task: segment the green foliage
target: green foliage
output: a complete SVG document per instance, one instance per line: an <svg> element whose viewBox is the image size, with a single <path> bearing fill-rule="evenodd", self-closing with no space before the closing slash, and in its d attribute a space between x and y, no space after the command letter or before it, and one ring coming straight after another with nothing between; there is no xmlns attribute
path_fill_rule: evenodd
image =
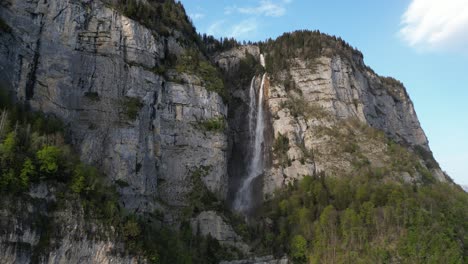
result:
<svg viewBox="0 0 468 264"><path fill-rule="evenodd" d="M306 119L310 119L314 118L319 119L324 118L328 116L328 114L324 108L311 102L307 102L303 97L289 97L288 100L283 102L281 106L282 108L286 108L290 110L291 115L297 118L297 117L301 116Z"/></svg>
<svg viewBox="0 0 468 264"><path fill-rule="evenodd" d="M192 190L188 195L187 200L191 202L184 210L184 216L187 218L193 217L202 211L211 210L220 211L223 209L223 205L212 192L208 189L202 179L209 174L212 168L209 166L200 166L193 169L191 173Z"/></svg>
<svg viewBox="0 0 468 264"><path fill-rule="evenodd" d="M297 235L292 238L290 249L291 248L290 252L290 256L293 262L296 263L306 263L307 257L307 242L304 237L300 235Z"/></svg>
<svg viewBox="0 0 468 264"><path fill-rule="evenodd" d="M275 156L275 157L279 162L281 166L286 167L290 166L291 161L289 159L287 153L290 147L289 144L289 139L287 136L283 135L279 132L278 135L275 140L273 147L273 152Z"/></svg>
<svg viewBox="0 0 468 264"><path fill-rule="evenodd" d="M426 184L418 187L408 184L401 184L393 182L385 182L375 176L378 172L371 171L366 174L345 176L337 178L327 177L305 177L277 193L273 199L267 203L262 216L272 220L274 225L258 232L272 235L264 235L259 247L272 249L272 253L287 252L296 264L308 260L314 263L346 263L360 260L364 263L464 263L468 252L466 247L468 227L466 220L468 216L468 195L455 187L444 183Z"/></svg>
<svg viewBox="0 0 468 264"><path fill-rule="evenodd" d="M227 98L227 92L224 86L224 82L221 74L217 68L213 66L210 62L205 59L195 50L189 50L177 60L175 67L178 73L183 73L183 72L197 75L202 79L204 87L209 91L215 92L221 96L225 101Z"/></svg>
<svg viewBox="0 0 468 264"><path fill-rule="evenodd" d="M127 118L131 120L135 120L138 116L139 112L144 105L142 101L138 98L134 97L123 97L125 98L121 99L121 104L123 108L125 114Z"/></svg>
<svg viewBox="0 0 468 264"><path fill-rule="evenodd" d="M182 4L171 0L149 1L127 0L105 0L105 2L115 7L125 15L141 23L161 35L166 36L172 35L174 30L178 31L189 40L192 41L199 42L199 40L194 27L187 16Z"/></svg>
<svg viewBox="0 0 468 264"><path fill-rule="evenodd" d="M173 0L150 1L128 0L105 0L105 2L118 9L125 15L143 24L157 34L165 36L177 35L177 40L182 46L187 47L186 54L177 58L174 54L167 52L164 60L160 61L158 65L151 70L158 74L164 74L168 68L175 67L178 72L185 72L197 75L203 80L203 84L208 91L217 92L225 101L227 98L227 92L224 87L224 83L221 73L207 60L199 52L206 52L206 46L202 44L202 39L197 33L186 13L182 4ZM230 41L224 41L219 45L228 47L227 46ZM183 33L178 35L175 31Z"/></svg>
<svg viewBox="0 0 468 264"><path fill-rule="evenodd" d="M33 113L26 111L23 106L11 104L11 96L6 96L4 90L0 89L1 104L4 110L0 114L1 121L0 146L0 192L15 193L21 193L28 190L31 183L39 180L39 176L47 178L55 175L58 169L58 160L61 154L60 150L53 146L47 145L47 143L62 142L62 138L55 133L63 129L63 125L54 118L48 117L38 113Z"/></svg>
<svg viewBox="0 0 468 264"><path fill-rule="evenodd" d="M54 232L53 218L54 210L61 210L73 205L82 205L86 223L94 223L112 227L115 241L123 243L127 252L136 256L143 256L151 263L218 263L222 260L232 258L238 254L236 251L222 246L212 238L193 235L188 222L184 223L179 231L171 230L162 226L160 213L137 216L122 209L119 203L119 196L114 186L95 167L81 163L78 158L63 141L61 131L65 128L57 119L28 111L21 106L16 106L7 100L3 100L7 109L0 113L0 116L8 112L4 137L0 137L0 194L9 196L14 200L31 201L27 192L30 186L41 183L47 183L56 198L56 203L43 205L44 201L37 205L47 210L47 216L42 214L35 216L33 226L39 237L39 243L32 249L34 262L38 262L42 254L47 254L54 241L59 241ZM223 206L212 193L208 191L202 180L211 168L202 166L193 171L194 192L189 195L193 203L189 208L189 218L201 210L219 210ZM109 232L89 229L86 237L98 239L101 234L107 239ZM0 204L2 211L5 205Z"/></svg>
<svg viewBox="0 0 468 264"><path fill-rule="evenodd" d="M219 40L210 35L204 34L199 36L203 45L202 46L205 52L210 54L214 54L218 52L222 52L237 47L241 45L237 40L231 37L232 38L222 38L222 36ZM249 40L248 44L253 44Z"/></svg>
<svg viewBox="0 0 468 264"><path fill-rule="evenodd" d="M115 182L120 188L124 188L129 186L129 183L123 180L119 179L118 178Z"/></svg>
<svg viewBox="0 0 468 264"><path fill-rule="evenodd" d="M10 132L6 137L2 143L0 145L0 159L2 166L11 166L16 154L17 143L16 134L15 132Z"/></svg>
<svg viewBox="0 0 468 264"><path fill-rule="evenodd" d="M89 170L89 167L83 164L77 165L74 171L72 180L70 185L70 189L75 193L79 194L84 190L85 186L86 177L91 174Z"/></svg>
<svg viewBox="0 0 468 264"><path fill-rule="evenodd" d="M11 33L12 31L11 27L2 19L0 17L0 32L2 32Z"/></svg>
<svg viewBox="0 0 468 264"><path fill-rule="evenodd" d="M96 92L85 92L85 97L93 101L100 101L100 98L98 93Z"/></svg>
<svg viewBox="0 0 468 264"><path fill-rule="evenodd" d="M219 94L221 97L225 99L227 95L227 93L225 89L223 80L220 73L216 67L215 67L210 63L208 61L202 60L199 64L198 69L198 73L202 78L204 80L205 88L209 91L215 92Z"/></svg>
<svg viewBox="0 0 468 264"><path fill-rule="evenodd" d="M277 76L278 73L288 68L291 59L299 58L307 62L312 69L316 63L316 59L321 56L326 56L330 57L337 55L350 59L354 56L358 56L362 57L361 53L353 48L339 37L331 36L324 34L319 31L300 30L290 33L286 33L274 40L270 39L264 43L260 43L261 49L267 51L266 58L266 70L273 76Z"/></svg>
<svg viewBox="0 0 468 264"><path fill-rule="evenodd" d="M235 80L236 84L241 84L241 87L247 87L248 84L249 86L253 75L254 76L257 76L264 72L263 68L255 57L246 51L245 56L245 58L241 59L239 63L239 67L237 72L236 70L236 76L233 76L228 79Z"/></svg>
<svg viewBox="0 0 468 264"><path fill-rule="evenodd" d="M138 237L141 233L140 227L138 223L133 219L129 219L124 225L123 230L123 235L128 238L130 239Z"/></svg>
<svg viewBox="0 0 468 264"><path fill-rule="evenodd" d="M40 172L48 174L54 174L58 171L61 154L62 154L61 150L58 147L54 146L45 146L45 147L38 151L36 155L37 159L39 163L39 168Z"/></svg>
<svg viewBox="0 0 468 264"><path fill-rule="evenodd" d="M431 151L429 150L427 150L423 147L419 145L418 145L414 147L415 151L425 162L428 169L440 168L439 167L439 165L435 159Z"/></svg>
<svg viewBox="0 0 468 264"><path fill-rule="evenodd" d="M36 168L31 159L30 158L26 158L25 163L24 161L23 166L20 173L21 185L22 189L26 189L28 188L30 179L35 179L35 178L37 174Z"/></svg>
<svg viewBox="0 0 468 264"><path fill-rule="evenodd" d="M224 117L220 116L218 117L214 117L210 119L202 121L197 123L197 127L205 131L216 132L220 132L224 131L225 127L225 122Z"/></svg>

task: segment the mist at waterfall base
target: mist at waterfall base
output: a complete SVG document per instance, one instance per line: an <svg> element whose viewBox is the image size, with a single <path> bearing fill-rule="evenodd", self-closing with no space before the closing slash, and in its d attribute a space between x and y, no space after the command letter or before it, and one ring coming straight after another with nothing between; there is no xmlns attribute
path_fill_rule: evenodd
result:
<svg viewBox="0 0 468 264"><path fill-rule="evenodd" d="M257 95L255 91L256 83L256 76L253 77L250 85L249 94L249 108L248 119L249 121L248 126L249 136L251 143L249 149L249 161L247 175L241 181L240 187L236 194L233 206L236 211L244 213L248 212L252 208L253 202L253 183L256 178L263 174L264 163L263 160L264 133L265 123L264 116L265 118L264 109L264 89L265 81L267 77L266 73L264 73L261 80L260 88ZM260 55L260 64L265 68L265 63L263 55Z"/></svg>

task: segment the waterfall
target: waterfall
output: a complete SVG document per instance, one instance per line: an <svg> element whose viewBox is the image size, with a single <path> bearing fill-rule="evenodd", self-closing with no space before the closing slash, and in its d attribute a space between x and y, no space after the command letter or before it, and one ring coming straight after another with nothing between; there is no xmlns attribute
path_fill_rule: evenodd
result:
<svg viewBox="0 0 468 264"><path fill-rule="evenodd" d="M234 207L237 211L244 212L251 208L252 202L252 182L263 173L263 153L264 131L264 108L263 104L264 100L264 86L266 77L266 73L263 74L260 88L258 92L258 102L256 102L255 89L255 76L252 81L249 93L250 98L249 107L249 132L251 140L253 139L253 144L250 150L251 152L249 156L251 159L248 165L248 171L247 176L241 184L241 188L237 192L234 203ZM263 55L262 54L261 60L262 62ZM255 110L256 105L256 112Z"/></svg>
<svg viewBox="0 0 468 264"><path fill-rule="evenodd" d="M265 59L263 54L260 54L260 63L263 67L264 69L265 67Z"/></svg>
<svg viewBox="0 0 468 264"><path fill-rule="evenodd" d="M254 121L256 109L255 108L256 104L255 97L255 76L254 76L251 81L249 93L249 111L248 115L249 119L249 136L253 135L252 134L252 131L254 131L255 127Z"/></svg>

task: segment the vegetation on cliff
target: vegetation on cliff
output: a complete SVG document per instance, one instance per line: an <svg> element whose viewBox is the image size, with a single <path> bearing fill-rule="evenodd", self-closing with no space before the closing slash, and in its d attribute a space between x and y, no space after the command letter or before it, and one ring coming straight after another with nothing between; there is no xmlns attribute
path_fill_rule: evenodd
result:
<svg viewBox="0 0 468 264"><path fill-rule="evenodd" d="M269 221L260 220L250 227L251 238L262 237L260 240L256 239L257 247L262 254L271 253L279 255L288 254L294 263L466 263L468 254L468 209L468 195L454 186L440 183L417 186L404 183L386 182L378 170L355 175L341 175L341 177L307 176L276 193L275 197L265 204L261 218Z"/></svg>
<svg viewBox="0 0 468 264"><path fill-rule="evenodd" d="M53 212L71 210L70 203L76 200L83 211L86 222L96 223L108 231L101 230L98 235L95 231L87 230L83 237L102 239L111 239L115 242L124 242L126 253L144 257L151 263L217 263L221 260L232 258L233 251L222 246L213 238L193 235L189 221L182 222L180 230L176 231L163 225L161 213L156 212L146 215L136 215L124 209L119 202L119 196L116 190L118 183L114 184L95 167L82 163L64 138L65 127L59 119L36 112L30 112L25 105L12 103L10 94L0 88L0 194L20 203L11 204L0 202L0 208L13 212L17 211L16 204L26 204L31 200L30 189L43 184L57 199L53 201L35 199L38 208L46 208L44 212L34 216L36 231L40 233L39 242L33 250L33 260L46 255L52 247L52 240L61 240L57 237L60 223L54 226ZM204 183L198 182L198 186ZM204 203L206 199L199 202Z"/></svg>
<svg viewBox="0 0 468 264"><path fill-rule="evenodd" d="M154 30L159 34L166 36L172 35L174 30L179 31L189 41L187 42L199 43L199 39L195 29L188 17L182 4L173 0L164 0L160 1L156 0L149 0L145 1L135 0L103 0L103 2L107 3L119 10L126 16L131 18L139 22L149 28Z"/></svg>
<svg viewBox="0 0 468 264"><path fill-rule="evenodd" d="M201 55L198 51L194 50L188 50L181 56L176 60L175 67L178 73L186 73L193 74L200 77L206 90L210 91L215 92L221 96L225 101L227 97L227 92L225 89L224 83L220 71Z"/></svg>
<svg viewBox="0 0 468 264"><path fill-rule="evenodd" d="M266 52L266 70L270 73L274 75L288 67L290 62L287 58L301 58L313 66L315 59L321 56L327 56L329 57L338 54L346 58L351 58L354 56L358 56L362 58L361 52L353 48L347 43L339 37L327 35L320 32L320 31L301 30L288 33L286 33L274 40L270 39L264 42L259 43L261 50Z"/></svg>

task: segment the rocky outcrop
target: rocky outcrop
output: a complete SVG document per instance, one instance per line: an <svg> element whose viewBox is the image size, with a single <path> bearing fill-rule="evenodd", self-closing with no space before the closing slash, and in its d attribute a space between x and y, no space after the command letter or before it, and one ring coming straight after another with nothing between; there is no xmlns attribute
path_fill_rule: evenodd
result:
<svg viewBox="0 0 468 264"><path fill-rule="evenodd" d="M243 242L241 237L235 233L231 226L215 211L205 211L201 212L196 218L192 219L191 224L192 230L194 234L198 233L207 236L209 235L217 240L222 244L240 249L244 253L248 253L249 249L249 246Z"/></svg>
<svg viewBox="0 0 468 264"><path fill-rule="evenodd" d="M30 199L26 202L15 197L4 197L1 204L0 217L0 225L1 229L0 236L0 262L4 264L49 263L146 263L144 258L125 254L124 245L119 243L112 228L107 227L90 219L85 219L83 211L75 201L66 202L60 209L53 212L50 209L57 200L54 194L50 192L44 183L33 188L30 193Z"/></svg>
<svg viewBox="0 0 468 264"><path fill-rule="evenodd" d="M240 62L249 54L256 58L260 59L260 48L255 45L246 45L242 46L220 53L216 54L213 59L221 70L228 74L234 73L239 70Z"/></svg>

